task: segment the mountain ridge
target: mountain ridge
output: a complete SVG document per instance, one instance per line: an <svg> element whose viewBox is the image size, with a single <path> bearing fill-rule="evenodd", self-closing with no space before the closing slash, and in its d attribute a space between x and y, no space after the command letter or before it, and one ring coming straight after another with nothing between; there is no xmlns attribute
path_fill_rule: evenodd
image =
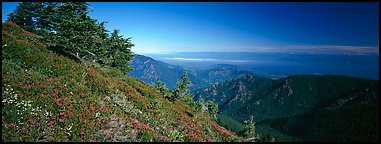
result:
<svg viewBox="0 0 381 144"><path fill-rule="evenodd" d="M349 77L347 76L323 75L294 75L274 80L247 75L242 77L236 78L205 88L192 91L192 95L197 99L202 98L205 100L212 100L219 104L220 108L220 114L231 118L240 123L243 123L243 121L249 119L250 115L253 115L256 122L260 122L267 119L278 119L287 118L294 120L296 116L320 110L325 110L339 111L343 108L354 105L370 103L379 99L378 80L373 80ZM227 123L219 123L234 131L239 134L240 131ZM261 124L258 130L264 132L265 126L270 126L267 124ZM333 119L338 120L333 115L326 119ZM365 136L358 139L366 140ZM375 121L366 119L365 121ZM297 124L297 120L296 122L289 124ZM316 125L310 124L312 127ZM350 136L344 135L348 138Z"/></svg>
<svg viewBox="0 0 381 144"><path fill-rule="evenodd" d="M136 55L131 62L131 64L134 69L126 75L128 75L140 79L144 81L153 85L159 80L165 83L168 88L173 89L177 87L176 83L178 79L183 73L186 68L189 73L189 78L192 82L188 89L193 90L199 88L206 87L212 84L222 82L228 79L246 74L252 74L254 73L249 71L240 69L236 66L227 64L217 64L207 68L188 68L180 66L172 65L162 62L146 56L140 55Z"/></svg>

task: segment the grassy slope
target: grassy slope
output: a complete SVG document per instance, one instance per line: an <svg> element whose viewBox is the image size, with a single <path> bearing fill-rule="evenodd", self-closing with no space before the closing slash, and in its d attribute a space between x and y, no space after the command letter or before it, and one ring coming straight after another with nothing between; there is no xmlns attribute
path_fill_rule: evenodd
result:
<svg viewBox="0 0 381 144"><path fill-rule="evenodd" d="M72 60L47 50L39 41L39 37L23 30L13 23L2 23L2 141L134 141L240 141L238 136L213 122L205 115L201 113L193 113L188 106L181 102L171 103L158 94L154 87L130 77L126 77L117 69L101 67L95 64L91 65L87 62L77 63Z"/></svg>

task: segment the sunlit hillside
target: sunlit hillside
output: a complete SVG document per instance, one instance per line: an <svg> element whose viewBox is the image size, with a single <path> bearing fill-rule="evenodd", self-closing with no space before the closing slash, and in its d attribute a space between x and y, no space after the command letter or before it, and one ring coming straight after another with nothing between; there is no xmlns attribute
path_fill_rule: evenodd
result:
<svg viewBox="0 0 381 144"><path fill-rule="evenodd" d="M157 92L156 88L141 81L133 78L124 76L122 72L114 68L101 66L89 61L81 60L77 62L49 50L40 42L41 36L28 32L11 22L2 23L2 142L16 141L25 142L36 141L40 142L53 141L155 141L159 142L180 141L242 141L233 132L229 131L210 120L209 116L201 112L196 112L187 105L180 101L170 102Z"/></svg>

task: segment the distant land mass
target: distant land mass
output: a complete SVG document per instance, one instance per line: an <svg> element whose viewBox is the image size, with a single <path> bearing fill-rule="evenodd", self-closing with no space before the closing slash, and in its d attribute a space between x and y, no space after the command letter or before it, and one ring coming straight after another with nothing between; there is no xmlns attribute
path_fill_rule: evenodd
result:
<svg viewBox="0 0 381 144"><path fill-rule="evenodd" d="M377 54L358 55L342 54L325 54L291 53L267 53L245 52L182 52L180 53L158 54L147 54L145 55L166 63L188 67L208 67L217 64L226 64L235 65L242 69L249 70L266 77L274 77L278 78L291 75L304 74L327 75L325 74L348 76L379 80L379 55Z"/></svg>

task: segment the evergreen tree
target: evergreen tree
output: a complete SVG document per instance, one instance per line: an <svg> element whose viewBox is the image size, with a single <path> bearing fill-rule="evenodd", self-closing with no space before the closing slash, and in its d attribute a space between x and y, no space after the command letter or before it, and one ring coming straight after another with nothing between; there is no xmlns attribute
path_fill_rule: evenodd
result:
<svg viewBox="0 0 381 144"><path fill-rule="evenodd" d="M255 117L251 116L250 119L250 120L245 121L246 124L244 128L244 136L247 138L255 138L256 136L254 124L253 119Z"/></svg>
<svg viewBox="0 0 381 144"><path fill-rule="evenodd" d="M47 17L51 20L52 32L49 36L48 42L54 46L61 48L66 51L75 54L79 57L82 55L90 54L88 53L93 51L92 49L98 49L93 45L97 43L96 40L98 28L97 25L97 20L91 18L87 15L88 11L87 11L89 4L85 2L69 2L65 3L61 3L55 4L56 8L55 9L55 14Z"/></svg>
<svg viewBox="0 0 381 144"><path fill-rule="evenodd" d="M165 98L171 100L171 93L170 95L169 90L164 83L159 80L158 80L156 84L156 86L157 92L161 93L164 97Z"/></svg>
<svg viewBox="0 0 381 144"><path fill-rule="evenodd" d="M219 105L210 100L209 99L207 103L208 107L208 111L209 115L212 119L216 121L217 119L218 106Z"/></svg>
<svg viewBox="0 0 381 144"><path fill-rule="evenodd" d="M182 98L180 99L182 99L188 103L193 103L193 101L192 97L190 95L190 90L187 88L190 83L191 85L191 82L188 77L188 73L186 69L181 77L181 80L177 82L177 88L172 92L173 94L173 98L174 100ZM191 102L188 101L192 100Z"/></svg>
<svg viewBox="0 0 381 144"><path fill-rule="evenodd" d="M74 54L79 58L92 57L97 60L126 72L131 70L129 63L132 59L134 55L130 48L134 46L130 38L125 39L119 35L119 30L114 30L114 31L109 38L108 32L104 26L105 22L100 23L95 19L91 18L88 14L90 11L90 5L86 2L22 2L17 6L16 10L9 15L9 20L16 23L26 30L44 36L43 40L45 45L56 50L68 52Z"/></svg>
<svg viewBox="0 0 381 144"><path fill-rule="evenodd" d="M9 16L8 20L9 20L16 23L25 30L31 32L36 32L37 26L37 21L39 20L39 16L44 7L44 3L38 2L22 2L17 4L19 5L17 6L15 11L11 12L8 16Z"/></svg>
<svg viewBox="0 0 381 144"><path fill-rule="evenodd" d="M110 44L110 48L109 46L106 52L106 58L109 60L110 64L112 67L116 67L126 73L133 69L129 66L129 63L132 59L134 55L131 50L131 46L132 47L135 45L131 42L131 38L124 39L120 34L119 36L119 30L117 29L115 29L111 35Z"/></svg>
<svg viewBox="0 0 381 144"><path fill-rule="evenodd" d="M203 112L204 108L204 99L200 98L196 103L195 101L195 112Z"/></svg>

